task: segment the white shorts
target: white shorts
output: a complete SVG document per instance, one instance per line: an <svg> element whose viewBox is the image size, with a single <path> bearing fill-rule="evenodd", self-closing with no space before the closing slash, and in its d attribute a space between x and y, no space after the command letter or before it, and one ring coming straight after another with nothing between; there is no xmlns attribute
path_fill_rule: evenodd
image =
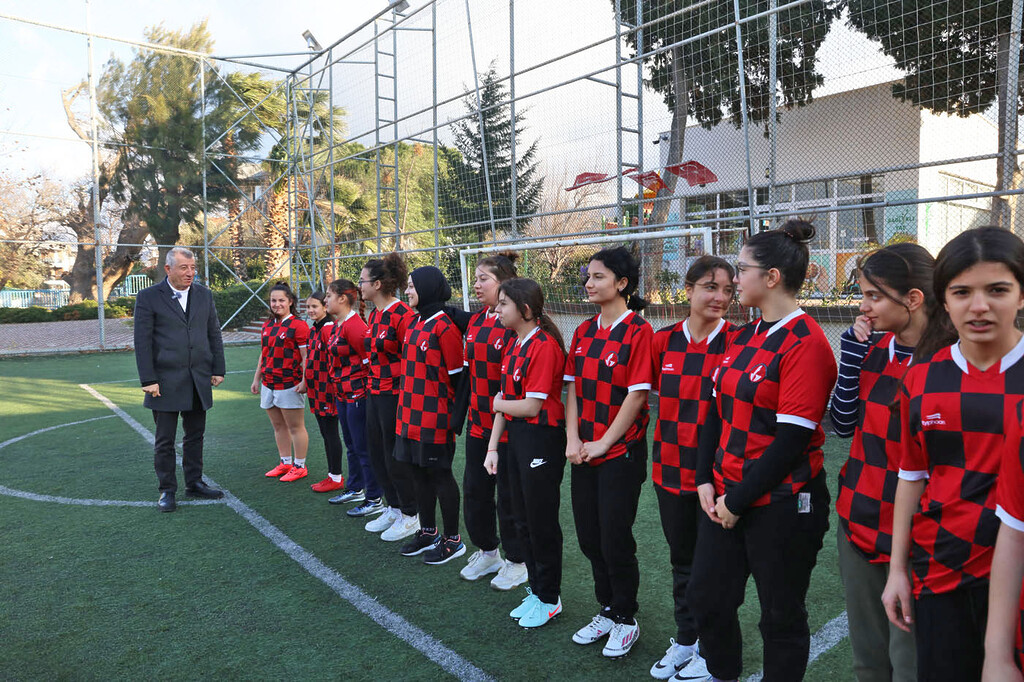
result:
<svg viewBox="0 0 1024 682"><path fill-rule="evenodd" d="M281 409L303 409L305 406L305 396L296 392L294 387L276 390L267 387L261 384L261 396L260 405L261 409L269 409L273 407L277 407Z"/></svg>

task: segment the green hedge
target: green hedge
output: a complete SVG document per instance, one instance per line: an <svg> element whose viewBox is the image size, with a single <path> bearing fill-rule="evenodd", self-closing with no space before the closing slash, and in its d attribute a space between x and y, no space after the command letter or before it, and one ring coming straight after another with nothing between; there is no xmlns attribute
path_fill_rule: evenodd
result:
<svg viewBox="0 0 1024 682"><path fill-rule="evenodd" d="M51 311L38 306L34 306L26 308L0 308L0 323L28 323L75 320L89 320L98 319L98 306L96 301L91 300L64 306ZM117 298L107 303L105 307L105 318L124 318L132 316L134 307L134 299L124 298Z"/></svg>
<svg viewBox="0 0 1024 682"><path fill-rule="evenodd" d="M248 300L251 295L249 290L241 283L212 293L219 320L224 324L233 314L229 327L235 329L242 327L256 319L261 318L267 315L267 308L259 297ZM258 280L250 280L247 285L254 291L264 283ZM244 303L244 307L236 316L235 313Z"/></svg>

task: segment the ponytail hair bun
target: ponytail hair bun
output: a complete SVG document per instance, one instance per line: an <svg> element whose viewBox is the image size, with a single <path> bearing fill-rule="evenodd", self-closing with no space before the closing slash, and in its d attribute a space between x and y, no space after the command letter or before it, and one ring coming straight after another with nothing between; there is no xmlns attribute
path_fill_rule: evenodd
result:
<svg viewBox="0 0 1024 682"><path fill-rule="evenodd" d="M803 244L807 244L814 238L816 231L813 224L803 219L790 219L781 226L780 230L787 236L797 242Z"/></svg>

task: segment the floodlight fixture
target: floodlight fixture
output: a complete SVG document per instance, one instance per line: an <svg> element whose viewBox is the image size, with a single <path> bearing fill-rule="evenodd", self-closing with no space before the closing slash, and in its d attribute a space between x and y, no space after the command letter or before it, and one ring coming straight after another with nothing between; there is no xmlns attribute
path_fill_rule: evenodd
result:
<svg viewBox="0 0 1024 682"><path fill-rule="evenodd" d="M305 30L302 35L304 39L305 39L310 50L316 52L320 52L324 49L309 30Z"/></svg>
<svg viewBox="0 0 1024 682"><path fill-rule="evenodd" d="M398 0L392 3L390 9L400 14L408 10L410 6L407 0Z"/></svg>

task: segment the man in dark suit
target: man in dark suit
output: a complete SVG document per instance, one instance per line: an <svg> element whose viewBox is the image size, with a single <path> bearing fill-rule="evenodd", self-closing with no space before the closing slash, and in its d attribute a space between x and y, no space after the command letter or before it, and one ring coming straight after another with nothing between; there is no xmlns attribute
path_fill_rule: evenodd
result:
<svg viewBox="0 0 1024 682"><path fill-rule="evenodd" d="M188 496L209 499L223 498L223 493L202 481L203 445L207 410L212 407L212 389L224 380L225 362L219 321L210 290L193 282L196 274L196 262L193 252L177 246L167 253L165 266L166 279L138 293L134 315L134 336L136 359L146 407L152 409L156 426L154 463L159 483L159 509L163 512L175 512L177 483L174 445L179 414L183 425L183 468Z"/></svg>

